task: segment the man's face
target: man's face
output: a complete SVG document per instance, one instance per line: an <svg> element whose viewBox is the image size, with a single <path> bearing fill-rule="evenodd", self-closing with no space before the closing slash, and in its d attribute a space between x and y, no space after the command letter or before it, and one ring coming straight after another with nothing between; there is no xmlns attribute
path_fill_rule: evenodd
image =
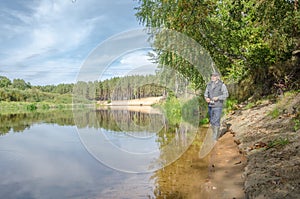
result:
<svg viewBox="0 0 300 199"><path fill-rule="evenodd" d="M218 80L218 76L214 75L212 75L211 78L212 81L214 82Z"/></svg>

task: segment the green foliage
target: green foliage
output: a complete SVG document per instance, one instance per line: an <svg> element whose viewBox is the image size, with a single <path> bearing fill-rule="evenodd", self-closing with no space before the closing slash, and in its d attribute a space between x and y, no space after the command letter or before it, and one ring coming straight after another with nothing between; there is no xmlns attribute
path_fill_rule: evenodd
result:
<svg viewBox="0 0 300 199"><path fill-rule="evenodd" d="M114 78L102 81L86 82L81 81L77 82L74 86L73 95L73 100L75 97L75 102L79 102L77 100L83 101L84 100L92 102L96 100L104 101L109 100L126 100L143 98L148 97L161 96L165 93L165 88L160 82L160 76L156 75L148 75L144 76L140 75L133 75L131 76L126 76L121 78L119 77L114 77Z"/></svg>
<svg viewBox="0 0 300 199"><path fill-rule="evenodd" d="M1 114L10 114L23 113L27 113L33 111L49 111L55 109L64 109L62 110L72 109L72 105L70 104L62 104L60 105L55 103L47 102L33 102L35 103L29 102L2 102L4 101L0 102L0 110Z"/></svg>
<svg viewBox="0 0 300 199"><path fill-rule="evenodd" d="M4 76L0 76L0 88L5 88L10 86L11 85L11 81L6 77Z"/></svg>
<svg viewBox="0 0 300 199"><path fill-rule="evenodd" d="M170 90L174 90L174 95L182 95L183 93L187 93L189 85L187 81L179 74L173 74L174 71L163 70L161 71L157 71L156 75L135 75L123 77L115 77L111 79L102 81L86 82L80 81L75 84L60 84L56 86L52 85L40 86L33 86L20 79L14 79L13 84L9 85L10 80L3 77L2 79L7 87L0 88L0 101L33 102L46 102L60 104L81 104L79 103L90 104L98 100L126 100L167 95Z"/></svg>
<svg viewBox="0 0 300 199"><path fill-rule="evenodd" d="M292 52L296 48L299 43L300 35L300 13L298 8L294 6L294 1L278 0L270 0L264 1L250 0L246 1L226 0L221 1L211 0L202 1L196 0L192 0L188 1L184 0L156 0L152 1L146 0L138 0L139 5L136 9L137 11L136 16L139 21L149 29L153 31L151 37L154 38L154 46L158 56L158 63L170 66L181 73L197 86L203 85L203 80L199 71L195 70L194 66L179 56L174 52L165 51L163 42L169 41L163 38L156 38L157 28L164 28L182 33L196 41L209 52L214 62L221 72L226 81L235 83L239 83L246 79L248 83L253 84L247 87L252 90L244 95L248 95L254 92L262 92L264 95L271 91L273 83L288 77L293 80L298 81L299 69L297 73L296 61L294 64L286 64L291 60ZM189 48L179 42L179 48ZM194 50L191 46L190 49Z"/></svg>
<svg viewBox="0 0 300 199"><path fill-rule="evenodd" d="M14 79L12 83L12 87L20 90L24 90L30 88L31 88L31 87L30 83L26 83L24 80L20 79Z"/></svg>
<svg viewBox="0 0 300 199"><path fill-rule="evenodd" d="M253 102L248 102L246 106L245 105L245 109L250 109L254 107L255 105L255 103Z"/></svg>
<svg viewBox="0 0 300 199"><path fill-rule="evenodd" d="M182 106L182 117L184 121L188 121L187 122L196 126L203 124L207 124L209 120L208 118L207 111L207 104L204 99L205 98L199 97L193 97L193 98L189 100L184 102Z"/></svg>
<svg viewBox="0 0 300 199"><path fill-rule="evenodd" d="M165 113L170 124L176 124L180 123L181 119L181 105L179 101L176 97L171 94L172 95L168 96L166 101L163 106Z"/></svg>
<svg viewBox="0 0 300 199"><path fill-rule="evenodd" d="M59 95L55 96L54 100L53 101L58 104L70 104L72 103L72 99L71 95L67 94L63 94L65 95Z"/></svg>
<svg viewBox="0 0 300 199"><path fill-rule="evenodd" d="M273 140L268 142L267 145L266 149L281 147L286 145L290 143L289 139L287 138L283 138L279 137L281 138L277 138Z"/></svg>
<svg viewBox="0 0 300 199"><path fill-rule="evenodd" d="M42 122L47 123L55 123L61 125L74 125L73 112L72 110L40 110L39 108L33 111L26 110L26 111L10 113L5 113L1 111L0 118L1 123L0 126L0 134L4 134L10 132L8 131L12 130L15 132L21 132L32 125L33 124ZM8 103L12 105L13 102ZM0 102L0 106L1 108L1 104ZM17 104L14 105L17 106ZM20 109L17 110L20 111Z"/></svg>
<svg viewBox="0 0 300 199"><path fill-rule="evenodd" d="M43 103L41 108L44 110L46 110L50 109L50 105L48 104Z"/></svg>
<svg viewBox="0 0 300 199"><path fill-rule="evenodd" d="M228 112L236 109L237 103L238 105L238 100L234 99L228 98L225 103L225 110Z"/></svg>
<svg viewBox="0 0 300 199"><path fill-rule="evenodd" d="M33 103L34 104L28 104L26 108L28 109L26 110L33 111L37 109L37 105Z"/></svg>
<svg viewBox="0 0 300 199"><path fill-rule="evenodd" d="M58 104L56 107L60 110L64 109L65 107L65 105L63 104Z"/></svg>
<svg viewBox="0 0 300 199"><path fill-rule="evenodd" d="M280 113L279 109L277 108L276 108L270 112L269 115L274 119L279 117Z"/></svg>
<svg viewBox="0 0 300 199"><path fill-rule="evenodd" d="M73 91L74 84L59 84L56 86L54 86L52 92L58 93L61 94L71 94Z"/></svg>
<svg viewBox="0 0 300 199"><path fill-rule="evenodd" d="M294 120L293 118L294 126L293 127L295 132L299 130L300 128L300 120L295 118Z"/></svg>
<svg viewBox="0 0 300 199"><path fill-rule="evenodd" d="M201 116L199 101L199 97L195 97L190 100L186 101L182 106L182 117L184 121L186 121L191 124L195 125L199 125L199 120Z"/></svg>
<svg viewBox="0 0 300 199"><path fill-rule="evenodd" d="M208 124L209 122L209 118L207 117L200 120L200 125Z"/></svg>

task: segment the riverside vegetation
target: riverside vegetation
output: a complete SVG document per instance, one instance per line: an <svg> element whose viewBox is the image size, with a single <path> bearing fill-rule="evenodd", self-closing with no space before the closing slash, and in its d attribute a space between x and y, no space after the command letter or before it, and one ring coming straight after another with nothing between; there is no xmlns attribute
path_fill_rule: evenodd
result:
<svg viewBox="0 0 300 199"><path fill-rule="evenodd" d="M23 80L17 79L12 81L5 77L0 77L1 111L10 107L12 112L21 110L27 111L69 107L66 104L80 104L93 103L99 100L125 100L153 96L169 96L166 101L165 108L167 113L170 117L181 114L188 116L193 114L185 113L177 100L190 90L195 94L205 86L204 78L197 68L174 52L166 51L164 47L165 35L156 36L157 28L173 30L183 34L194 40L206 49L221 73L224 81L228 86L230 97L227 106L237 109L227 115L232 116L226 120L232 124L232 130L236 137L236 141L241 151L248 159L244 174L245 178L245 193L248 198L295 198L299 197L299 137L300 120L299 115L300 63L300 16L298 0L270 0L262 1L252 0L246 1L226 0L222 1L210 0L201 1L197 0L166 0L138 0L136 14L138 21L149 30L157 56L155 61L159 64L159 73L154 76L131 76L123 79L118 77L103 81L85 82L78 82L74 84L65 84L42 86L33 86ZM177 47L196 60L200 52L191 51L190 46L184 43L177 43ZM180 75L175 75L162 66L167 66L175 70ZM201 115L200 121L207 122L206 115ZM267 96L277 96L266 100ZM200 63L204 65L213 63ZM186 103L187 106L194 103Z"/></svg>
<svg viewBox="0 0 300 199"><path fill-rule="evenodd" d="M178 55L176 50L167 51L165 41L169 41L170 34L163 34L164 29L178 32L194 40L208 51L228 87L231 99L228 105L237 109L229 115L226 121L232 125L232 130L241 151L248 159L244 174L245 183L244 187L246 198L299 198L299 153L299 108L300 68L300 16L298 0L287 1L283 0L268 0L264 1L250 0L246 1L226 0L222 1L210 0L201 1L197 0L186 1L182 0L157 0L153 1L143 0L138 0L137 11L136 15L141 24L148 29L152 38L154 38L153 45L157 55L157 62L163 65L168 65L185 76L197 88L204 89L205 81L197 67L181 57L180 54L190 55L191 60L200 59L199 53L187 43L178 41L172 45L181 51ZM200 63L205 66L213 63Z"/></svg>
<svg viewBox="0 0 300 199"><path fill-rule="evenodd" d="M69 109L75 106L78 108L87 104L95 104L96 101L103 100L109 101L114 100L124 100L137 99L147 97L161 96L166 94L168 85L164 82L165 87L161 86L158 86L152 82L162 81L167 82L161 75L156 76L152 75L144 76L135 75L122 78L116 77L104 81L82 82L80 81L74 84L63 84L39 86L33 86L29 83L21 79L17 79L11 80L4 76L0 76L0 108L3 114L5 112L9 113L39 110L58 109Z"/></svg>

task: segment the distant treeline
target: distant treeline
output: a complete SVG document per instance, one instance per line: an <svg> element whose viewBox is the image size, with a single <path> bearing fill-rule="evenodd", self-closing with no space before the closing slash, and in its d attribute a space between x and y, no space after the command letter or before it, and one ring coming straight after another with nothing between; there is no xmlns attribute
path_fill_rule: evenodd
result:
<svg viewBox="0 0 300 199"><path fill-rule="evenodd" d="M73 83L69 84L47 85L43 86L34 86L29 83L21 79L17 79L11 80L4 76L0 76L0 101L35 102L48 101L58 103L72 103L72 96L80 102L83 101L114 100L125 100L142 98L147 97L163 96L172 91L173 93L180 94L188 92L188 83L183 79L181 75L176 74L176 75L171 72L159 73L161 74L141 76L143 75L135 75L123 77L116 77L102 81L92 81L86 82L80 81L74 84Z"/></svg>
<svg viewBox="0 0 300 199"><path fill-rule="evenodd" d="M188 84L181 75L176 75L169 73L165 74L159 73L161 74L143 76L139 75L135 75L123 77L115 77L111 79L102 81L86 82L76 82L74 89L74 93L77 97L86 99L91 100L123 100L136 99L148 97L164 96L171 92L175 93L179 95L188 92Z"/></svg>
<svg viewBox="0 0 300 199"><path fill-rule="evenodd" d="M71 103L72 101L71 95L74 85L70 84L62 84L55 86L56 85L44 86L33 86L28 82L26 82L22 79L15 79L12 81L4 76L0 76L0 101L13 102L41 102L43 101L57 103Z"/></svg>
<svg viewBox="0 0 300 199"><path fill-rule="evenodd" d="M74 89L74 93L77 97L86 99L91 100L120 100L135 99L145 97L162 96L165 91L164 87L153 83L157 80L155 75L139 76L141 75L132 75L134 76L119 77L115 77L108 80L101 81L87 82L80 81L76 83Z"/></svg>

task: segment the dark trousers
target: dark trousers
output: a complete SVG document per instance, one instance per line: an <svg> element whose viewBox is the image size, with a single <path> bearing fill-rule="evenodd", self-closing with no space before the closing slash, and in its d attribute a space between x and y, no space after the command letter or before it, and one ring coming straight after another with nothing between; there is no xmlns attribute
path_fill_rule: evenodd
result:
<svg viewBox="0 0 300 199"><path fill-rule="evenodd" d="M208 107L208 111L209 115L210 123L212 126L216 126L220 127L220 121L222 113L222 107Z"/></svg>

